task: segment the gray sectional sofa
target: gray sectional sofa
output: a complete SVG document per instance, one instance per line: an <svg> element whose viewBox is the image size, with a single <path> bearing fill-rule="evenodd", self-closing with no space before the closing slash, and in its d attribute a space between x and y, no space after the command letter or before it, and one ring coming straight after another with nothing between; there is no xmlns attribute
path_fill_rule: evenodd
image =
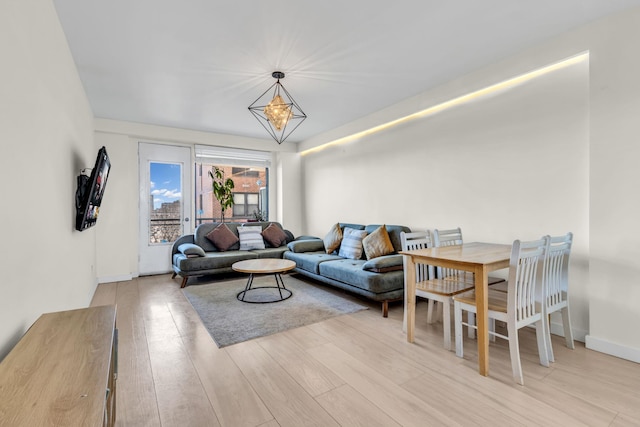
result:
<svg viewBox="0 0 640 427"><path fill-rule="evenodd" d="M171 256L172 257L173 279L178 275L182 277L181 288L185 287L189 277L231 272L233 263L244 260L262 258L282 258L284 253L288 250L287 244L295 239L292 233L283 229L282 225L276 222L253 222L249 223L224 223L235 236L239 237L238 227L247 226L260 226L263 231L272 224L284 232L286 239L278 246L273 246L265 237L265 249L240 250L240 242L236 243L222 251L217 248L213 241L206 237L221 223L203 223L196 228L195 233L182 236L173 244Z"/></svg>
<svg viewBox="0 0 640 427"><path fill-rule="evenodd" d="M403 258L398 253L401 249L401 240L400 233L412 231L407 227L398 225L385 225L394 250L392 254L381 256L368 260L364 257L360 259L348 259L338 255L338 250L330 254L326 252L323 238L307 238L294 241L288 244L288 251L283 254L284 258L297 262L294 271L316 280L363 296L382 303L382 315L387 318L388 302L403 299L404 293ZM365 230L369 235L377 230L381 225L368 225L339 223L340 229L343 230L347 227L358 230Z"/></svg>

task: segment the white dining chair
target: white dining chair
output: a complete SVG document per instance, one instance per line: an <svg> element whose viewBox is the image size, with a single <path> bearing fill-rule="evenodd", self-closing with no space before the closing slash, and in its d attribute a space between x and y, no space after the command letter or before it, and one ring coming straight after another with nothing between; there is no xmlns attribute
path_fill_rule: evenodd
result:
<svg viewBox="0 0 640 427"><path fill-rule="evenodd" d="M543 261L549 238L546 236L539 240L524 242L517 240L513 242L510 260L509 275L507 282L508 292L503 292L488 288L488 318L505 322L507 326L507 336L490 330L488 334L508 340L513 374L515 381L520 384L524 384L520 355L518 335L518 330L526 326L535 325L540 363L544 366L549 366L548 353L546 346L546 328L542 304L536 300L536 295L540 295L542 287L542 277ZM454 296L454 310L456 355L463 358L463 326L478 329L475 324L463 322L463 311L476 313L475 290Z"/></svg>
<svg viewBox="0 0 640 427"><path fill-rule="evenodd" d="M435 317L442 313L444 344L445 349L452 350L451 329L451 306L453 302L452 297L459 293L465 292L474 288L474 284L463 280L456 280L450 279L446 280L440 279L435 277L435 270L433 266L425 264L415 263L416 291L416 296L428 299L427 312L427 323L433 323L436 309L436 301L443 309L436 312ZM409 250L424 249L433 247L430 231L423 232L401 233L402 251ZM405 294L403 328L406 332L407 312L407 305L408 299L406 293L407 285L407 269L405 264Z"/></svg>
<svg viewBox="0 0 640 427"><path fill-rule="evenodd" d="M434 247L440 247L456 245L463 245L463 238L461 230L459 226L458 228L441 230L437 229L433 229L433 241ZM474 273L450 268L437 267L436 273L439 278L453 277L459 280L464 280L474 284ZM488 283L490 286L506 281L502 278L498 277L488 277Z"/></svg>
<svg viewBox="0 0 640 427"><path fill-rule="evenodd" d="M548 237L548 245L544 259L543 274L543 290L544 306L546 325L546 342L549 361L553 362L555 360L551 342L550 325L550 315L555 312L560 312L562 317L563 329L567 348L574 349L574 343L571 324L568 297L568 267L573 238L572 232L565 235L561 236Z"/></svg>
<svg viewBox="0 0 640 427"><path fill-rule="evenodd" d="M462 228L458 227L453 229L434 229L433 234L434 247L443 247L463 244ZM474 284L474 273L455 269L438 267L436 271L437 278L461 280ZM506 291L505 282L504 278L488 276L488 285ZM468 318L469 323L474 323L475 314L470 312ZM475 338L475 333L473 329L468 329L468 338ZM492 331L495 326L492 319L490 326ZM490 336L491 341L495 340L494 336Z"/></svg>

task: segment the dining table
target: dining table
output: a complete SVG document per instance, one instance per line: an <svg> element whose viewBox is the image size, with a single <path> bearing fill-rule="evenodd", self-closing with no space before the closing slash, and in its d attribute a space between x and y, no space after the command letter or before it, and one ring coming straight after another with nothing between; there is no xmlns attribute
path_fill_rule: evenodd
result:
<svg viewBox="0 0 640 427"><path fill-rule="evenodd" d="M477 329L478 363L479 373L484 376L489 376L489 341L488 318L488 274L493 271L508 268L510 263L511 245L494 243L472 242L456 245L404 251L399 252L404 256L406 273L407 323L406 333L408 342L413 344L415 337L416 281L416 264L425 264L437 267L450 268L474 273L474 282L477 311L476 315Z"/></svg>

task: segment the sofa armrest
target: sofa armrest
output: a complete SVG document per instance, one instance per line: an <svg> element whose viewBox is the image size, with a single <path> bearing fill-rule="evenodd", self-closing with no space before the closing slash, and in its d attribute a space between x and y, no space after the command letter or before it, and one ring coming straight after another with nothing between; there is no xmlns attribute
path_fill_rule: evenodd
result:
<svg viewBox="0 0 640 427"><path fill-rule="evenodd" d="M173 258L173 255L179 252L179 246L183 244L193 244L195 243L193 234L187 234L189 235L184 235L180 237L173 243L171 255Z"/></svg>
<svg viewBox="0 0 640 427"><path fill-rule="evenodd" d="M291 242L287 245L289 250L295 253L323 251L325 251L323 240L315 238L314 239L302 240L296 240Z"/></svg>
<svg viewBox="0 0 640 427"><path fill-rule="evenodd" d="M392 271L398 271L403 270L403 256L399 254L388 255L382 256L369 260L363 264L362 269L369 271L382 273Z"/></svg>
<svg viewBox="0 0 640 427"><path fill-rule="evenodd" d="M199 257L205 257L205 251L199 246L195 244L189 243L183 243L178 246L178 251L184 255L188 257L198 256Z"/></svg>

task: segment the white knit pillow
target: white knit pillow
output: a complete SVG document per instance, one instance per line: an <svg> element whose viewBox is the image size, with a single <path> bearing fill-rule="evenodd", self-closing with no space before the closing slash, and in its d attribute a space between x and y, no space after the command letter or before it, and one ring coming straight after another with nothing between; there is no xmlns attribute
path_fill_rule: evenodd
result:
<svg viewBox="0 0 640 427"><path fill-rule="evenodd" d="M338 255L342 257L356 260L362 258L363 248L362 240L368 233L364 230L357 230L346 227L343 232L343 236Z"/></svg>
<svg viewBox="0 0 640 427"><path fill-rule="evenodd" d="M265 249L265 246L262 234L262 226L244 226L237 228L239 234L240 244L240 250Z"/></svg>

